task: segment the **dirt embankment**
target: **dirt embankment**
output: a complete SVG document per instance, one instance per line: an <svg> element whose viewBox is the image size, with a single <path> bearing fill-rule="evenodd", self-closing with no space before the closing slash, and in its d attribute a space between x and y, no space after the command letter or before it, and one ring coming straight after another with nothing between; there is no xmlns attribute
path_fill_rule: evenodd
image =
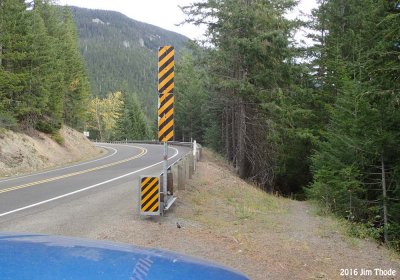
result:
<svg viewBox="0 0 400 280"><path fill-rule="evenodd" d="M15 175L32 172L83 160L100 155L102 151L94 146L83 134L68 127L64 127L59 131L64 140L64 144L60 145L52 139L50 135L39 132L34 132L31 136L2 129L0 132L0 177Z"/></svg>
<svg viewBox="0 0 400 280"><path fill-rule="evenodd" d="M357 239L346 235L342 224L332 217L317 216L315 207L306 202L293 201L285 198L272 196L261 191L236 176L228 165L206 151L201 162L199 162L193 179L189 181L185 190L177 192L178 200L165 217L123 220L115 219L114 224L91 237L101 239L108 239L130 243L141 246L162 248L195 256L229 266L246 274L253 280L278 279L400 279L400 261L398 255L380 246L373 241ZM375 269L380 269L385 271L396 270L396 276L377 276Z"/></svg>

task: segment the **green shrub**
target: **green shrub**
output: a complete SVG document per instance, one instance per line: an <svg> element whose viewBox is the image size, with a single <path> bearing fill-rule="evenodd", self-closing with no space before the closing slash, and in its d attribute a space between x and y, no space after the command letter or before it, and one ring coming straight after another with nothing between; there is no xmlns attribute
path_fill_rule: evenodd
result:
<svg viewBox="0 0 400 280"><path fill-rule="evenodd" d="M65 141L63 137L58 133L60 132L57 132L53 133L53 134L51 138L60 145L64 145Z"/></svg>
<svg viewBox="0 0 400 280"><path fill-rule="evenodd" d="M0 127L12 130L16 129L18 124L17 120L11 115L5 112L0 112Z"/></svg>
<svg viewBox="0 0 400 280"><path fill-rule="evenodd" d="M37 122L35 126L35 129L44 133L51 134L57 133L61 128L62 127L62 123L60 122L54 123L50 121L47 121L41 120Z"/></svg>
<svg viewBox="0 0 400 280"><path fill-rule="evenodd" d="M35 129L44 133L50 134L54 134L56 131L56 129L48 122L44 121L40 121L35 125Z"/></svg>

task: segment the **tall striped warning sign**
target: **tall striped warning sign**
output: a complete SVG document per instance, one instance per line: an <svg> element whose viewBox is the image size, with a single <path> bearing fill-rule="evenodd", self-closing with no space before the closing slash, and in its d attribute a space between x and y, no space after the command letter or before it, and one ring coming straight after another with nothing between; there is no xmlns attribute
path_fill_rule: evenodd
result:
<svg viewBox="0 0 400 280"><path fill-rule="evenodd" d="M168 45L159 48L158 57L158 92L163 94L166 93L173 93L174 89L174 47Z"/></svg>
<svg viewBox="0 0 400 280"><path fill-rule="evenodd" d="M159 177L141 177L140 182L141 187L140 192L140 213L144 215L160 215L160 204Z"/></svg>
<svg viewBox="0 0 400 280"><path fill-rule="evenodd" d="M165 93L163 94L159 94L158 120L158 141L163 142L172 141L174 137L174 95L170 93Z"/></svg>

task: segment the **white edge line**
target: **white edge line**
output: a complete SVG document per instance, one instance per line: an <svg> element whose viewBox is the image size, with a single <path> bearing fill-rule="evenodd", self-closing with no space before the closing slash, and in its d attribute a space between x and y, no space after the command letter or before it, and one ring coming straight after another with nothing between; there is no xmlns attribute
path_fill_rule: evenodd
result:
<svg viewBox="0 0 400 280"><path fill-rule="evenodd" d="M108 158L118 153L118 150L108 146L96 145L96 146L104 148L108 148L115 151L113 153L104 157L99 158L94 160L88 161L86 161L82 163L71 165L64 167L53 169L43 172L35 173L26 175L18 176L6 179L0 180L0 183L29 177L37 175L47 174L48 173L62 170L91 163Z"/></svg>
<svg viewBox="0 0 400 280"><path fill-rule="evenodd" d="M33 204L13 210L0 214L0 218L1 217L17 212L31 208L50 202L78 193L103 185L134 174L162 163L164 162L162 161L156 163L151 165L132 172L116 177L84 188L62 195L46 200ZM179 152L176 148L170 147L171 148L175 150L176 152L172 157L168 158L169 160L175 157L179 154Z"/></svg>

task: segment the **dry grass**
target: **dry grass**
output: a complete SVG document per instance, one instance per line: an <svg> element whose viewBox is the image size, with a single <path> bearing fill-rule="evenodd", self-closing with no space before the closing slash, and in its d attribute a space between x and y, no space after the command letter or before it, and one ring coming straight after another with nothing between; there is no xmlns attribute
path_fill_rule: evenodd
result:
<svg viewBox="0 0 400 280"><path fill-rule="evenodd" d="M203 224L221 233L231 230L232 225L235 226L241 225L243 227L238 227L239 232L234 234L240 235L241 228L258 228L260 223L266 223L269 216L276 214L283 214L289 211L287 199L270 195L241 179L232 173L232 168L220 158L215 156L210 150L204 150L203 155L209 164L200 170L183 195L185 200L191 205L182 215L185 219L189 219Z"/></svg>

